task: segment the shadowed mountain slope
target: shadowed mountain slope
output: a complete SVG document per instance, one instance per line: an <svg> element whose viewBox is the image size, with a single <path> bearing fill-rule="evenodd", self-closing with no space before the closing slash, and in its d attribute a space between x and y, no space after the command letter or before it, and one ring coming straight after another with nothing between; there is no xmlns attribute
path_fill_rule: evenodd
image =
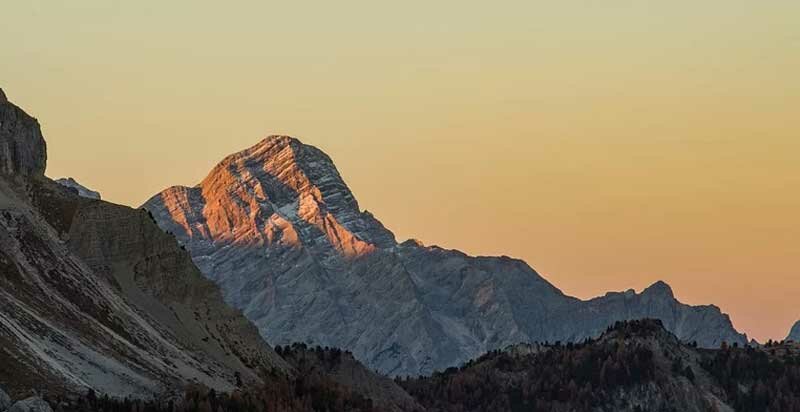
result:
<svg viewBox="0 0 800 412"><path fill-rule="evenodd" d="M117 396L148 396L195 381L219 390L233 390L238 379L258 383L257 369L263 367L291 374L291 369L260 337L256 329L238 311L227 307L217 286L201 275L186 252L171 237L159 229L147 212L78 196L73 189L66 188L45 177L46 147L37 121L9 102L2 93L0 101L0 366L0 384L13 395L35 390L49 394L90 390Z"/></svg>

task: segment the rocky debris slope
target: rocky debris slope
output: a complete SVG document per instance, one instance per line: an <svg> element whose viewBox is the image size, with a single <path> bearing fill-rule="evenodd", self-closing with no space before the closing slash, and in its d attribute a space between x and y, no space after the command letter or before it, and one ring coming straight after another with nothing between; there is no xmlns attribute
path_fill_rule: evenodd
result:
<svg viewBox="0 0 800 412"><path fill-rule="evenodd" d="M74 189L74 190L79 196L91 199L100 200L101 196L99 192L91 190L77 182L76 180L71 177L66 178L61 178L54 180L59 184L68 188Z"/></svg>
<svg viewBox="0 0 800 412"><path fill-rule="evenodd" d="M347 349L373 369L392 375L418 375L460 364L487 351L520 342L545 341L577 341L597 335L616 320L657 317L683 340L698 342L701 346L716 347L723 341L745 344L747 338L734 330L729 318L714 306L690 306L677 302L668 286L660 282L639 294L634 292L612 293L585 302L565 295L522 261L504 257L472 257L458 251L426 246L414 241L397 243L393 234L368 212L362 211L328 155L289 136L270 136L250 148L225 158L195 187L172 186L143 204L163 229L174 234L206 276L221 286L227 302L242 310L269 342L280 345L299 341Z"/></svg>
<svg viewBox="0 0 800 412"><path fill-rule="evenodd" d="M113 396L150 396L194 381L220 391L233 389L238 381L259 381L256 371L261 368L292 374L291 368L260 338L256 329L240 313L226 306L216 285L204 278L172 236L161 231L147 212L84 198L44 177L45 147L37 122L3 97L0 112L0 261L0 385L18 397L31 391L50 394L90 390Z"/></svg>
<svg viewBox="0 0 800 412"><path fill-rule="evenodd" d="M795 323L790 331L789 335L787 336L787 340L792 340L796 342L800 342L800 321L799 321Z"/></svg>

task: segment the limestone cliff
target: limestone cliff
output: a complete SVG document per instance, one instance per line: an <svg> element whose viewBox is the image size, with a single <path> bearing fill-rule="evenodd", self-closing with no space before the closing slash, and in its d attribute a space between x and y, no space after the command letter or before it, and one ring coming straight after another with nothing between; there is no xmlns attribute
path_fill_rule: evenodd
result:
<svg viewBox="0 0 800 412"><path fill-rule="evenodd" d="M598 334L616 320L657 317L680 338L714 348L723 341L745 343L747 338L735 331L728 317L714 306L688 306L677 301L667 285L659 282L641 293L613 293L586 302L567 296L522 261L505 257L472 257L460 252L409 241L398 244L393 235L372 214L362 210L329 157L320 150L291 137L272 136L247 149L224 158L197 187L170 187L144 203L162 228L175 234L204 274L221 286L227 302L244 311L272 345L300 341L347 349L372 368L391 375L425 374L464 362L487 351L517 342L581 340Z"/></svg>

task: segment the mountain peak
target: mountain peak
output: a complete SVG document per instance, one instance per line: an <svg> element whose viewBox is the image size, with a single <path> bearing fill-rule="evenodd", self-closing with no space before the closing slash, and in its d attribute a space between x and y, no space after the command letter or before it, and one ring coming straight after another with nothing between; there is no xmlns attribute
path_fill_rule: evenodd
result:
<svg viewBox="0 0 800 412"><path fill-rule="evenodd" d="M674 298L674 294L672 288L668 284L660 280L643 290L642 294L646 295L667 297L670 298Z"/></svg>
<svg viewBox="0 0 800 412"><path fill-rule="evenodd" d="M255 145L256 147L261 146L270 146L296 144L303 144L300 140L294 137L286 135L269 135L263 139Z"/></svg>
<svg viewBox="0 0 800 412"><path fill-rule="evenodd" d="M197 188L170 188L144 204L163 229L173 232L205 274L223 287L227 300L245 312L272 342L312 341L324 345L346 347L374 368L393 375L428 373L464 362L472 356L516 342L545 341L576 341L597 336L610 324L621 319L656 317L683 339L696 340L702 346L717 347L719 341L745 341L733 328L728 318L714 308L692 307L676 301L666 283L658 282L638 295L632 292L582 301L563 294L522 261L501 257L471 257L459 251L425 246L411 239L398 245L393 236L370 212L362 211L331 160L323 151L287 136L270 136L249 148L226 157ZM656 324L632 324L633 330L656 330Z"/></svg>
<svg viewBox="0 0 800 412"><path fill-rule="evenodd" d="M221 240L241 245L278 245L292 249L305 249L326 262L361 256L379 248L389 248L396 244L393 234L370 214L360 210L358 203L331 160L323 151L289 136L271 135L248 148L225 157L197 187L189 189L173 187L150 199L143 207L176 223L178 227L164 228L178 234L187 243L190 239Z"/></svg>
<svg viewBox="0 0 800 412"><path fill-rule="evenodd" d="M318 182L311 181L313 177L334 179L342 190L347 188L332 161L324 152L293 137L282 135L270 135L250 147L225 157L212 171L205 180L213 179L219 173L246 173L258 178L265 173L272 179L276 179L289 188L299 192L304 184L313 185Z"/></svg>
<svg viewBox="0 0 800 412"><path fill-rule="evenodd" d="M0 88L0 105L1 103L5 103L8 101L6 96L2 88Z"/></svg>

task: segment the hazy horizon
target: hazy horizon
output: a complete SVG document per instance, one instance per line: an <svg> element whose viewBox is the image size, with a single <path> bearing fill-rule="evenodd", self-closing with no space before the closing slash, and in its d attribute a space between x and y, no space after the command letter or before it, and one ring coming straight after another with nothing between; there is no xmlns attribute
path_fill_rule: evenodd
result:
<svg viewBox="0 0 800 412"><path fill-rule="evenodd" d="M0 84L10 100L40 120L48 147L48 176L71 176L111 201L136 207L169 185L196 185L223 156L244 149L269 134L290 134L328 153L363 208L372 211L399 239L412 238L473 254L514 256L525 260L564 293L585 298L666 281L683 303L716 305L731 316L736 329L758 339L783 339L800 315L797 246L800 242L800 55L800 3L784 0L767 3L713 0L706 2L623 2L608 4L585 2L511 2L477 6L454 2L377 5L366 1L308 6L269 2L234 8L187 2L120 4L92 1L76 5L25 2L6 6L0 37L13 40L0 50Z"/></svg>

